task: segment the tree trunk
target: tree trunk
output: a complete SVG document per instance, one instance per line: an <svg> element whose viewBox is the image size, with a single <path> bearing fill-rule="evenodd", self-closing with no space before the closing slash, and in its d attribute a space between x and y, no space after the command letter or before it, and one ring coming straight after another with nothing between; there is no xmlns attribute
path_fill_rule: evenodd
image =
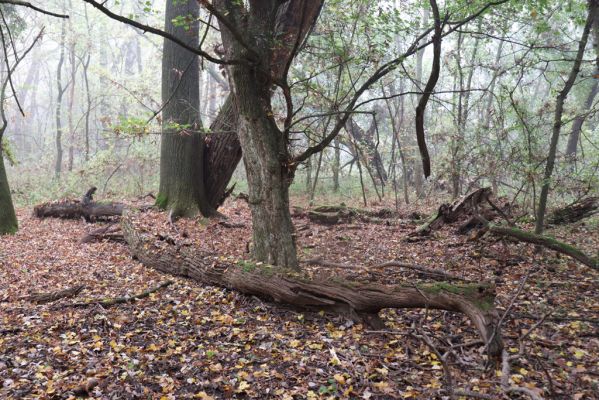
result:
<svg viewBox="0 0 599 400"><path fill-rule="evenodd" d="M232 95L228 95L217 116L212 123L210 127L210 132L205 138L204 167L204 184L206 192L207 200L210 206L215 209L219 207L225 199L225 195L228 184L242 156L241 146L237 137L238 125L238 113L236 109L234 100Z"/></svg>
<svg viewBox="0 0 599 400"><path fill-rule="evenodd" d="M289 210L289 196L288 189L292 179L287 163L289 156L285 136L277 127L273 115L270 102L270 88L268 84L260 83L261 79L256 79L257 71L248 66L236 66L228 69L232 72L232 84L239 112L239 128L238 133L243 153L249 189L249 203L252 214L253 240L252 254L255 259L269 264L292 268L298 268L293 226Z"/></svg>
<svg viewBox="0 0 599 400"><path fill-rule="evenodd" d="M173 218L193 216L199 212L206 216L215 213L205 197L203 182L203 161L204 145L201 121L199 117L199 60L197 56L165 38L163 48L162 74L163 130L161 137L160 186L156 202L159 207L169 210ZM196 17L199 15L199 5L196 1L177 2L173 0L167 0L165 19L165 30L193 46L199 45L199 23ZM189 26L175 26L172 19L190 15L194 18Z"/></svg>
<svg viewBox="0 0 599 400"><path fill-rule="evenodd" d="M63 131L62 122L62 100L66 87L62 87L62 68L64 63L65 41L65 23L63 19L61 27L61 32L60 53L59 62L57 68L57 96L55 112L56 131L55 140L56 149L55 172L56 178L59 178L62 172L62 161L63 157L62 138Z"/></svg>
<svg viewBox="0 0 599 400"><path fill-rule="evenodd" d="M5 169L3 152L2 147L2 139L4 128L0 134L0 235L15 233L18 228L18 224L12 200L8 181Z"/></svg>
<svg viewBox="0 0 599 400"><path fill-rule="evenodd" d="M204 170L209 172L204 175L204 184L209 204L212 208L217 208L224 200L227 186L242 156L242 149L237 135L238 125L238 112L235 107L235 101L230 93L210 127L210 135L206 137L206 144L204 166ZM299 0L282 5L276 16L275 25L277 29L276 37L286 38L286 46L278 46L270 56L273 74L278 78L283 74L287 64L293 56L293 48L288 47L296 42L301 44L313 26L319 13L323 0ZM229 84L224 81L214 67L209 66L208 71L211 77L225 90L230 90Z"/></svg>
<svg viewBox="0 0 599 400"><path fill-rule="evenodd" d="M587 19L579 45L576 57L568 78L563 88L560 92L557 97L553 128L548 157L546 164L543 182L539 199L539 204L535 230L535 234L542 234L544 229L544 221L548 197L555 161L560 132L562 125L562 118L565 100L574 84L580 69L581 64L591 27L599 9L597 5L598 0L591 0L589 3Z"/></svg>

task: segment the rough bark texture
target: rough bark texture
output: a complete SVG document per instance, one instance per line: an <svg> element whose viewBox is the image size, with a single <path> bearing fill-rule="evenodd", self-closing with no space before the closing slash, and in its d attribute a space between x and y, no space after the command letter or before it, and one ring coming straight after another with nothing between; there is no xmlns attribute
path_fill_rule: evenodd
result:
<svg viewBox="0 0 599 400"><path fill-rule="evenodd" d="M85 203L78 200L64 200L64 201L53 203L45 203L34 207L34 215L39 218L48 218L79 219L83 218L89 222L110 219L114 217L121 217L125 205L118 203Z"/></svg>
<svg viewBox="0 0 599 400"><path fill-rule="evenodd" d="M214 211L206 199L203 184L203 145L202 128L199 116L199 60L197 56L165 38L163 46L162 77L163 127L161 142L160 175L160 187L156 202L159 207L170 210L173 217L185 217L195 215L199 212L205 215L211 215ZM193 46L199 45L199 23L197 19L200 7L196 1L180 1L168 0L165 15L165 30ZM186 26L177 26L172 22L175 17L192 15L195 21Z"/></svg>
<svg viewBox="0 0 599 400"><path fill-rule="evenodd" d="M503 346L501 336L497 328L498 314L494 307L494 286L489 284L472 284L456 285L443 283L399 286L389 286L377 284L364 284L329 280L325 282L311 281L290 270L244 262L233 263L218 255L204 253L198 250L179 246L156 240L151 233L141 231L136 225L135 214L127 211L122 219L123 232L133 255L144 265L166 273L190 278L200 283L224 287L245 293L269 298L275 301L310 310L341 313L366 323L379 321L377 313L384 308L425 308L446 310L463 313L468 316L484 341L490 354L495 356L501 353Z"/></svg>
<svg viewBox="0 0 599 400"><path fill-rule="evenodd" d="M3 154L1 144L2 135L0 133L0 235L15 233L18 228L18 224L12 200L8 181L5 169Z"/></svg>
<svg viewBox="0 0 599 400"><path fill-rule="evenodd" d="M205 137L204 164L204 185L206 192L207 200L211 207L215 209L219 207L225 199L228 184L242 156L241 146L237 137L238 125L238 115L232 95L228 95L220 111L210 127L210 133Z"/></svg>
<svg viewBox="0 0 599 400"><path fill-rule="evenodd" d="M206 137L206 143L204 165L204 170L210 172L204 175L204 183L210 207L216 208L221 204L225 197L226 188L242 156L241 145L237 136L238 126L238 115L232 95L229 95L210 128L211 134ZM297 0L288 2L279 8L275 22L276 36L283 45L275 48L271 55L271 66L273 75L279 80L285 72L286 67L294 56L294 48L296 43L301 44L312 28L322 6L323 0Z"/></svg>
<svg viewBox="0 0 599 400"><path fill-rule="evenodd" d="M285 81L289 65L299 46L302 38L313 24L322 3L318 1L289 2L284 5L271 1L250 3L247 10L244 4L227 0L213 2L221 15L219 21L224 48L229 59L245 60L245 62L227 67L229 81L238 115L238 137L242 149L249 190L249 203L252 214L252 255L256 260L283 267L298 268L293 226L289 210L289 188L293 172L289 165L290 159L287 136L277 126L271 104L272 88L274 81ZM318 6L313 18L307 13L314 6ZM287 40L273 40L282 36ZM287 23L296 29L288 28Z"/></svg>

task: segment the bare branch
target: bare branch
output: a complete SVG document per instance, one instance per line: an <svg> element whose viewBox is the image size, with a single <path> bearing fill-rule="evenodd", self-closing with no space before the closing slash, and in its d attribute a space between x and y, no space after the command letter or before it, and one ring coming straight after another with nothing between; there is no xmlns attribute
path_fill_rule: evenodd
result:
<svg viewBox="0 0 599 400"><path fill-rule="evenodd" d="M42 9L28 2L17 0L0 0L0 4L10 4L30 8L38 12L55 17L60 18L69 18L69 15L61 14L59 14Z"/></svg>

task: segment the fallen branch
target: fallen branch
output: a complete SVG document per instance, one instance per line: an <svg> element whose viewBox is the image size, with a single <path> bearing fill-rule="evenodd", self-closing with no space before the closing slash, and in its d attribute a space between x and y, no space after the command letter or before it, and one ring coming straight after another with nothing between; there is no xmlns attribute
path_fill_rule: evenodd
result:
<svg viewBox="0 0 599 400"><path fill-rule="evenodd" d="M536 234L511 227L506 227L492 224L487 222L486 230L495 235L500 236L513 238L523 242L539 245L569 256L577 260L595 270L599 270L599 260L593 259L574 247L550 237Z"/></svg>
<svg viewBox="0 0 599 400"><path fill-rule="evenodd" d="M58 308L73 307L87 307L93 305L100 305L103 307L109 307L114 305L127 303L135 301L141 299L149 297L153 293L174 283L174 282L169 280L164 282L153 288L147 290L143 292L132 296L128 296L113 298L109 298L92 300L84 302L68 304Z"/></svg>
<svg viewBox="0 0 599 400"><path fill-rule="evenodd" d="M84 285L78 285L64 290L45 293L34 293L21 299L30 301L39 304L43 304L53 302L63 298L68 298L73 297L79 294L85 287Z"/></svg>
<svg viewBox="0 0 599 400"><path fill-rule="evenodd" d="M152 233L145 232L136 226L133 211L127 211L121 220L124 235L132 253L140 262L148 267L170 274L189 278L201 283L233 289L246 294L266 297L284 303L305 309L341 313L377 329L384 326L378 316L379 311L386 308L417 308L438 309L464 313L469 317L487 346L490 355L499 356L503 347L501 336L494 328L499 316L494 306L495 290L494 285L489 283L463 284L451 284L447 283L394 285L368 284L331 279L324 281L314 281L295 272L276 267L244 261L234 262L221 255L204 252L196 248L179 247L163 242L156 242Z"/></svg>
<svg viewBox="0 0 599 400"><path fill-rule="evenodd" d="M105 227L100 228L92 231L86 234L80 241L80 243L88 243L96 241L100 241L105 240L117 242L125 242L120 226L113 223Z"/></svg>

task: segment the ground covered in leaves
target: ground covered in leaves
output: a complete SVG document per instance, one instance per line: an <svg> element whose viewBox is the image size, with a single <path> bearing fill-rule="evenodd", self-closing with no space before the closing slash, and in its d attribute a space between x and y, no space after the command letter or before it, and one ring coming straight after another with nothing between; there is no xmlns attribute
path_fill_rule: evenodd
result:
<svg viewBox="0 0 599 400"><path fill-rule="evenodd" d="M448 387L477 398L501 398L502 366L485 360L476 332L466 317L452 313L421 310L389 310L382 314L388 330L372 331L343 317L296 311L261 299L164 275L144 267L130 257L126 244L107 242L80 244L82 236L101 225L53 219L37 220L27 209L19 210L20 232L0 241L0 398L64 399L87 396L102 399L254 398L267 399L363 398L367 399L448 398ZM530 246L484 237L476 242L455 233L455 227L445 227L426 240L406 241L407 236L419 223L406 214L385 220L359 220L331 226L312 224L302 212L295 217L299 253L305 269L317 279L342 278L386 283L426 281L416 270L375 267L382 262L393 260L444 270L474 281L494 281L497 285L497 306L504 316L502 329L507 351L515 356L509 371L509 385L525 388L541 398L588 399L599 398L599 283L597 272L552 252L537 252ZM159 240L169 240L241 259L249 257L250 216L244 201L230 201L222 210L227 222L198 219L170 223L165 214L150 210L143 217ZM550 230L554 235L593 254L599 246L599 229L595 220ZM85 285L77 297L36 305L27 298L33 293L65 289L77 285ZM139 294L168 280L175 282L140 300L112 306L74 304L94 300ZM451 353L442 363L435 351ZM329 262L329 266L316 265L316 260Z"/></svg>

